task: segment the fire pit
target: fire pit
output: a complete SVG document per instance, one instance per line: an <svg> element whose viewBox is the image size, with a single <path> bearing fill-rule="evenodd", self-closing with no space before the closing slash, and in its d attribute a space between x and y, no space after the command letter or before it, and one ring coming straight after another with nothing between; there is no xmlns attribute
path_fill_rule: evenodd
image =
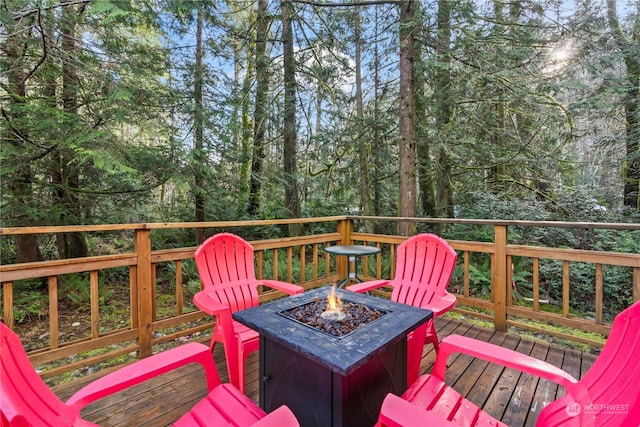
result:
<svg viewBox="0 0 640 427"><path fill-rule="evenodd" d="M407 334L426 322L433 316L431 311L418 308L367 295L326 287L308 291L299 295L284 298L234 313L232 318L260 333L259 367L260 371L260 405L267 413L285 403L293 412L302 426L370 426L375 424L384 397L390 392L400 395L406 390L407 358ZM331 304L326 298L332 293L344 303L341 309L345 316L341 321L321 316ZM364 321L351 324L347 320L354 316ZM339 330L346 324L350 324L345 331Z"/></svg>
<svg viewBox="0 0 640 427"><path fill-rule="evenodd" d="M386 314L386 312L370 307L366 305L348 300L343 301L335 296L335 287L326 299L317 297L312 301L294 308L282 311L279 314L314 329L335 337L344 337L352 333L362 327Z"/></svg>

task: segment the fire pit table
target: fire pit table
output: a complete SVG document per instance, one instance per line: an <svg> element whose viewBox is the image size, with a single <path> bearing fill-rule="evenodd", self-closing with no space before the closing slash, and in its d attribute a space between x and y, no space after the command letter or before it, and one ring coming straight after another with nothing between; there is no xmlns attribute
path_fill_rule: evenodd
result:
<svg viewBox="0 0 640 427"><path fill-rule="evenodd" d="M267 413L284 403L293 411L302 426L370 426L375 424L383 400L387 393L402 394L407 387L407 334L428 321L434 315L431 311L393 302L385 299L329 287L323 287L233 313L234 319L260 333L259 371L260 405ZM315 323L341 322L340 326L347 321L315 320L308 324L304 319L314 317L309 312L314 304L325 301L332 292L341 299L348 317L353 317L349 310L354 310L358 316L367 318L362 325L343 327L338 337L331 332L334 328L321 328Z"/></svg>

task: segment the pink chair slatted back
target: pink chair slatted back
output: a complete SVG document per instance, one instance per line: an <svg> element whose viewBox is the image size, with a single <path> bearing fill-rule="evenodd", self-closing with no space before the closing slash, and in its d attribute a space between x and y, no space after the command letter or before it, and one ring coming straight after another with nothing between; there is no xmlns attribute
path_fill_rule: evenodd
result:
<svg viewBox="0 0 640 427"><path fill-rule="evenodd" d="M590 399L593 404L579 409L595 417L594 426L613 426L617 427L628 426L636 427L640 425L640 302L637 302L616 316L611 332L602 351L590 369L580 381L588 391ZM572 403L568 396L551 403L540 414L537 424L546 426L559 425L572 421L566 410L568 404Z"/></svg>
<svg viewBox="0 0 640 427"><path fill-rule="evenodd" d="M196 251L194 256L204 290L217 297L219 301L229 306L232 312L257 306L259 302L254 266L254 250L250 244L238 236L228 233L219 233L207 239Z"/></svg>
<svg viewBox="0 0 640 427"><path fill-rule="evenodd" d="M637 427L640 423L640 303L637 302L616 316L607 341L599 356L580 382L588 390L592 405L579 409L586 414L595 415L594 424L598 426L630 426ZM538 421L538 425L558 425L562 423L572 421L568 415L566 409L571 399L567 396L552 403L541 412Z"/></svg>
<svg viewBox="0 0 640 427"><path fill-rule="evenodd" d="M1 361L0 374L0 410L2 414L3 425L22 426L70 426L74 425L77 415L72 409L64 405L58 398L46 385L35 371L17 335L5 325L0 322L0 357Z"/></svg>
<svg viewBox="0 0 640 427"><path fill-rule="evenodd" d="M593 402L615 405L625 405L630 418L626 420L628 425L640 426L640 302L637 302L616 316L615 320L605 346L593 365L581 381L588 390ZM619 419L614 423L614 414L610 413L616 411L601 411L596 417L598 425L618 425ZM621 406L616 409L623 413Z"/></svg>
<svg viewBox="0 0 640 427"><path fill-rule="evenodd" d="M450 280L457 260L457 255L454 249L443 239L433 234L424 233L411 237L398 246L397 251L396 272L393 280L394 288L391 299L395 301L418 307L428 308L432 301L445 295Z"/></svg>

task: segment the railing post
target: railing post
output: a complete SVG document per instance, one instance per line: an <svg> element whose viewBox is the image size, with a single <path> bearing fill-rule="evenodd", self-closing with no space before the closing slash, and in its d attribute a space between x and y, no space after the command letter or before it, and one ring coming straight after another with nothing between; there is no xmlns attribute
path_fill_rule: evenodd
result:
<svg viewBox="0 0 640 427"><path fill-rule="evenodd" d="M3 320L6 326L7 326L13 330L14 324L13 287L13 282L10 281L1 283L2 287L3 301Z"/></svg>
<svg viewBox="0 0 640 427"><path fill-rule="evenodd" d="M506 251L507 239L507 225L496 225L494 228L494 244L495 248L492 272L492 291L494 306L494 325L496 330L507 332L506 320L507 294L507 255Z"/></svg>
<svg viewBox="0 0 640 427"><path fill-rule="evenodd" d="M633 270L633 274L632 285L633 286L632 293L633 301L635 302L640 300L640 268L636 266Z"/></svg>
<svg viewBox="0 0 640 427"><path fill-rule="evenodd" d="M341 238L340 245L349 245L353 242L351 236L353 232L354 227L353 225L353 221L349 219L345 219L338 221L337 228L337 232L341 234Z"/></svg>
<svg viewBox="0 0 640 427"><path fill-rule="evenodd" d="M351 236L353 231L353 221L349 219L344 219L337 222L337 232L340 233L341 237L339 244L342 245L352 245L352 240ZM348 257L342 256L336 256L336 268L337 272L340 277L347 277L347 267Z"/></svg>
<svg viewBox="0 0 640 427"><path fill-rule="evenodd" d="M137 255L136 280L138 307L138 338L137 342L139 347L138 354L138 358L143 358L152 355L153 290L151 256L151 241L149 229L137 229L135 233L135 251Z"/></svg>

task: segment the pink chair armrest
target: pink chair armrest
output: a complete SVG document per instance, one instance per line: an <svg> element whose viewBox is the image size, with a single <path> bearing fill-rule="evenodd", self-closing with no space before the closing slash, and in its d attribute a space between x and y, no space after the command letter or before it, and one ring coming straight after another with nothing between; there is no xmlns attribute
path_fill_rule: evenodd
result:
<svg viewBox="0 0 640 427"><path fill-rule="evenodd" d="M264 280L259 280L259 284L261 284L272 288L286 293L289 295L295 295L300 294L304 292L304 288L300 286L285 282L276 280L270 280L266 279Z"/></svg>
<svg viewBox="0 0 640 427"><path fill-rule="evenodd" d="M424 307L433 311L435 317L454 308L457 303L457 299L454 295L447 293L442 297L436 300L431 302L428 306Z"/></svg>
<svg viewBox="0 0 640 427"><path fill-rule="evenodd" d="M279 407L257 422L252 425L252 427L299 427L299 423L294 415L288 407L283 405Z"/></svg>
<svg viewBox="0 0 640 427"><path fill-rule="evenodd" d="M456 426L456 424L438 416L403 399L393 394L388 394L384 399L379 416L377 427L398 427L421 426L440 426L444 427L451 426Z"/></svg>
<svg viewBox="0 0 640 427"><path fill-rule="evenodd" d="M227 312L231 315L230 307L220 302L216 299L211 297L206 291L200 291L194 295L193 301L196 306L201 310L210 315L217 316Z"/></svg>
<svg viewBox="0 0 640 427"><path fill-rule="evenodd" d="M432 371L432 375L443 381L445 377L446 363L449 356L454 353L461 353L485 360L500 365L543 378L557 383L562 386L578 400L588 399L588 391L575 378L561 369L546 362L518 352L489 343L458 335L450 335L442 340Z"/></svg>
<svg viewBox="0 0 640 427"><path fill-rule="evenodd" d="M209 391L220 384L218 374L210 352L208 346L196 342L192 342L151 356L137 361L104 376L92 382L75 393L66 403L80 411L83 407L104 397L118 392L191 363L199 363L204 368Z"/></svg>
<svg viewBox="0 0 640 427"><path fill-rule="evenodd" d="M359 283L345 287L345 289L353 292L362 293L366 292L385 286L390 285L391 280L374 280L372 281L367 281Z"/></svg>

